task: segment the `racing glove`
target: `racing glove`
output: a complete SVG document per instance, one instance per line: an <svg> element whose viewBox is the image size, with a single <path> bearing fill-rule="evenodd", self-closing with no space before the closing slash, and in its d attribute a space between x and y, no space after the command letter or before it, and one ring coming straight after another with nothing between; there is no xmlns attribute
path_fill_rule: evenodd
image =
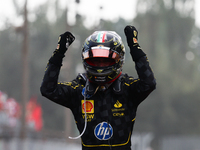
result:
<svg viewBox="0 0 200 150"><path fill-rule="evenodd" d="M52 56L49 60L49 62L54 64L58 66L61 66L62 64L62 59L63 59L65 55L64 55L70 45L72 44L75 39L75 37L68 31L64 33L59 36L57 47L55 51L54 51Z"/></svg>
<svg viewBox="0 0 200 150"><path fill-rule="evenodd" d="M128 25L128 27L127 25L124 29L125 36L126 34L127 43L130 49L130 51L133 61L137 61L142 57L146 55L142 50L138 43L138 33L137 29L133 26Z"/></svg>

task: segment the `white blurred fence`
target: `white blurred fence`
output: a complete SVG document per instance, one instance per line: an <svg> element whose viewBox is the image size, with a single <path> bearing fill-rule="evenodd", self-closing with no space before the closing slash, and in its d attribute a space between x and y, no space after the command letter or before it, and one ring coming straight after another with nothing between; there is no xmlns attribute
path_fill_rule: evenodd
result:
<svg viewBox="0 0 200 150"><path fill-rule="evenodd" d="M172 137L167 137L163 138L163 139L161 143L161 150L200 150L200 137L198 136L189 137L187 136L170 136Z"/></svg>
<svg viewBox="0 0 200 150"><path fill-rule="evenodd" d="M77 144L70 144L65 141L59 140L43 140L27 139L22 143L20 143L19 139L15 138L8 141L2 140L0 142L0 150L19 150L19 146L20 147L22 146L18 144L22 144L23 148L23 150L81 150L81 146Z"/></svg>
<svg viewBox="0 0 200 150"><path fill-rule="evenodd" d="M27 138L20 146L20 141L19 139L15 137L11 138L5 138L1 137L0 140L0 150L21 150L19 147L23 145L23 150L81 150L81 147L80 140L71 141L70 143L66 141L66 139L62 138L49 138L51 139L43 138ZM166 137L162 139L160 144L159 146L159 150L200 150L200 137L181 137L175 136L173 137ZM151 143L153 139L153 135L150 133L137 133L139 134L134 134L132 137L132 150L154 150L154 149L150 147ZM77 142L75 143L71 143L72 142Z"/></svg>
<svg viewBox="0 0 200 150"><path fill-rule="evenodd" d="M81 145L80 140L70 141L73 142L77 142L75 143L69 143L63 138L49 138L51 139L46 138L30 137L25 140L22 142L16 137L12 138L6 137L8 138L1 138L0 141L0 150L21 150L20 147L24 148L22 149L25 150L81 150ZM150 148L150 144L153 138L152 134L148 133L143 133L145 134L134 134L132 137L132 150L151 150Z"/></svg>

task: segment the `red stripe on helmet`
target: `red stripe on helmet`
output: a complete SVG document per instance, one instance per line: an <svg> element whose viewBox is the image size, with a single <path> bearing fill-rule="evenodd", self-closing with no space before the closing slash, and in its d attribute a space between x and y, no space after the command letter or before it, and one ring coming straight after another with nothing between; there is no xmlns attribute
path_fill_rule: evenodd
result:
<svg viewBox="0 0 200 150"><path fill-rule="evenodd" d="M105 42L106 32L104 32L103 35L102 39L102 43Z"/></svg>

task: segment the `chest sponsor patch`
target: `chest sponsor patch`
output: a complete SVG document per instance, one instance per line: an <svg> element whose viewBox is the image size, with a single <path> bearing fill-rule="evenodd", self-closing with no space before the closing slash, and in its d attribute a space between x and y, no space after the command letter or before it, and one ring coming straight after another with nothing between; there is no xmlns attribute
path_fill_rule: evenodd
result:
<svg viewBox="0 0 200 150"><path fill-rule="evenodd" d="M117 101L114 105L115 108L119 108L123 106L122 105L117 99Z"/></svg>
<svg viewBox="0 0 200 150"><path fill-rule="evenodd" d="M81 101L82 107L82 113L85 113L85 110L86 112L87 113L94 113L94 100L85 100L85 103L84 100ZM86 110L85 109L86 107Z"/></svg>
<svg viewBox="0 0 200 150"><path fill-rule="evenodd" d="M95 127L94 132L96 138L100 140L109 140L113 135L113 129L111 125L106 122L101 122L103 123L100 123Z"/></svg>

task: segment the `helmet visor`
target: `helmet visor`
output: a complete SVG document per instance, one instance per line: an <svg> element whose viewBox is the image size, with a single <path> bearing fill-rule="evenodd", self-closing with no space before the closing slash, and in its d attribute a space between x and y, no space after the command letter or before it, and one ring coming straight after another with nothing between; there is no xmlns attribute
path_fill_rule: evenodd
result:
<svg viewBox="0 0 200 150"><path fill-rule="evenodd" d="M101 67L107 67L112 65L115 64L115 60L113 59L107 58L97 57L95 58L89 58L85 60L87 64L88 63L90 66Z"/></svg>
<svg viewBox="0 0 200 150"><path fill-rule="evenodd" d="M92 47L92 49L88 51L83 52L83 59L93 58L97 57L102 58L108 58L116 60L114 61L117 62L118 62L120 58L120 55L116 52L109 49L111 48L105 47L100 47L102 48L98 47Z"/></svg>

